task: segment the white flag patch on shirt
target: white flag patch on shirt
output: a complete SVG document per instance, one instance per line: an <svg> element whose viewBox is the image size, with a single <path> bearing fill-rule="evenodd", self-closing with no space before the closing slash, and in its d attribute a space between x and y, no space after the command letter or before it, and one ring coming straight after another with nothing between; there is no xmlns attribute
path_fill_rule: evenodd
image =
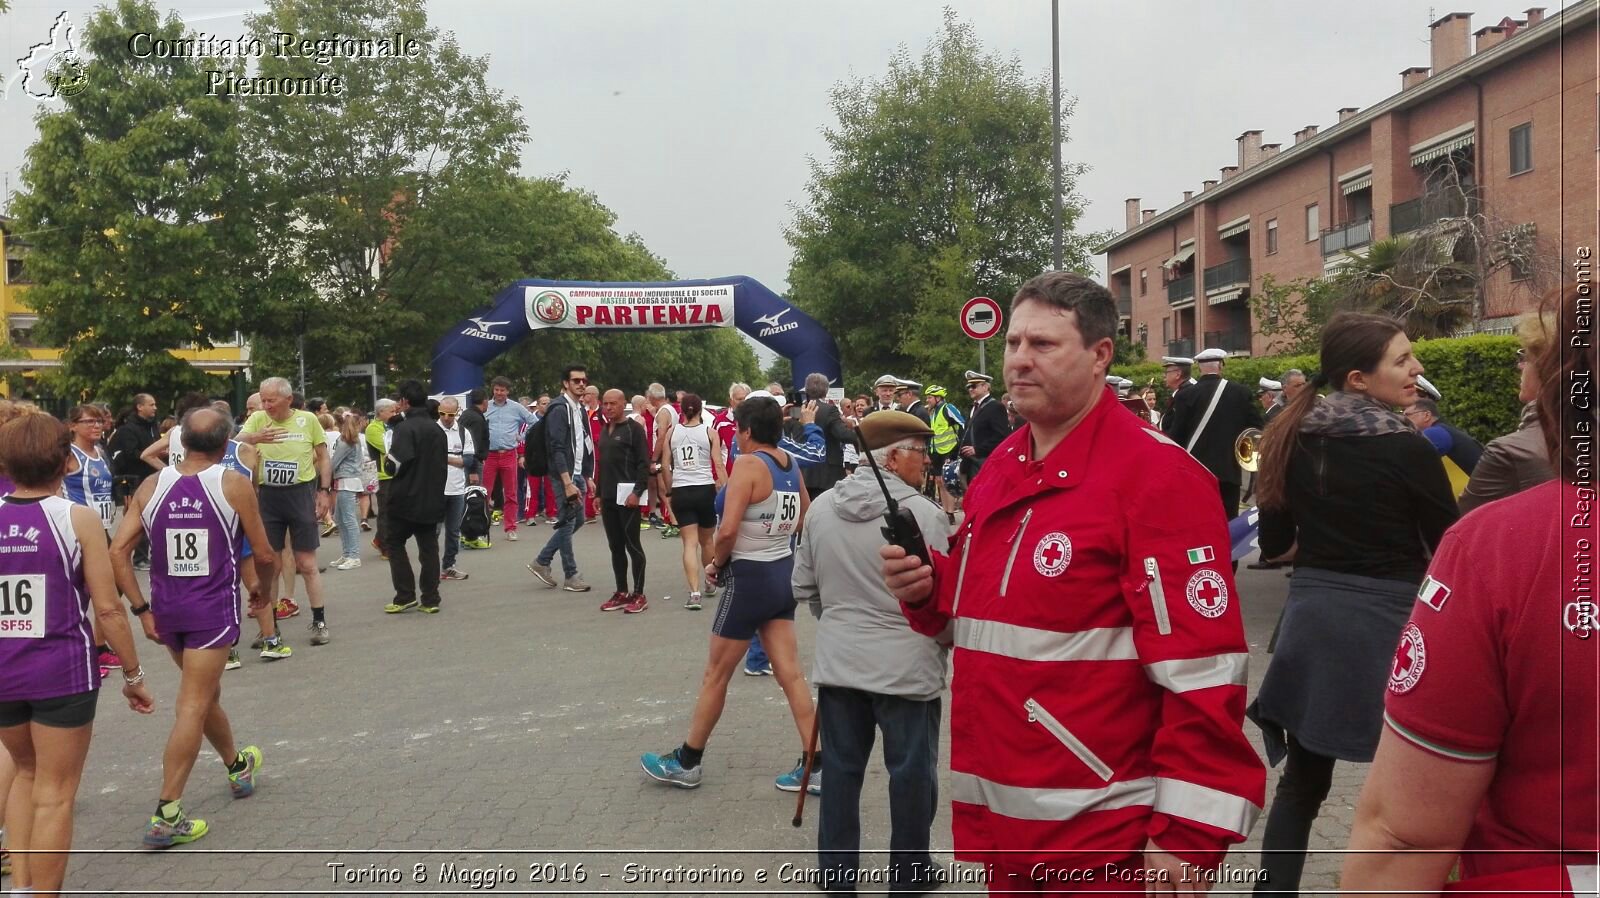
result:
<svg viewBox="0 0 1600 898"><path fill-rule="evenodd" d="M1420 601L1437 612L1441 612L1451 592L1450 588L1430 575L1422 582L1417 596Z"/></svg>
<svg viewBox="0 0 1600 898"><path fill-rule="evenodd" d="M1190 564L1199 564L1214 561L1214 552L1211 546L1203 546L1196 548L1191 548L1187 550L1187 559Z"/></svg>

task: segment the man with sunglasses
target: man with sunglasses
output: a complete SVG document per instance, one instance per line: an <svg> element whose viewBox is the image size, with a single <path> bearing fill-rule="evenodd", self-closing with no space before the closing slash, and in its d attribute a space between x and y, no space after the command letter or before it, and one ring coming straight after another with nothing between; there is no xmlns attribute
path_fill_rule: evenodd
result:
<svg viewBox="0 0 1600 898"><path fill-rule="evenodd" d="M555 587L557 583L550 565L557 553L561 555L564 578L560 588L572 592L588 592L590 587L579 574L572 544L574 533L584 522L584 498L594 493L593 475L595 462L594 448L583 398L588 382L586 366L569 364L562 375L562 394L551 402L546 413L545 435L547 454L548 476L559 483L556 491L559 510L552 535L528 569L544 586Z"/></svg>
<svg viewBox="0 0 1600 898"><path fill-rule="evenodd" d="M476 445L472 433L459 422L459 403L456 398L447 396L439 401L439 427L446 436L445 520L445 528L441 580L465 580L469 576L455 567L460 548L460 531L465 509L465 495L468 484L476 482L476 475L467 473L475 468Z"/></svg>

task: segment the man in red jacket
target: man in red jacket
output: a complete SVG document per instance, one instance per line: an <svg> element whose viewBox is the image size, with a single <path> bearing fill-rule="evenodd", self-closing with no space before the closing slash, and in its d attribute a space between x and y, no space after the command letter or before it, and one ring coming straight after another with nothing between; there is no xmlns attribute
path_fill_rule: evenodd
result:
<svg viewBox="0 0 1600 898"><path fill-rule="evenodd" d="M996 449L967 493L966 518L945 555L924 566L895 545L883 548L884 575L913 628L931 637L954 622L951 742L954 841L957 859L986 863L991 890L1114 890L1191 893L1206 891L1230 844L1244 841L1264 803L1265 768L1242 731L1248 655L1215 478L1170 439L1122 409L1105 383L1118 315L1107 290L1082 276L1054 271L1027 282L1014 297L1005 353L1005 383L1026 424Z"/></svg>

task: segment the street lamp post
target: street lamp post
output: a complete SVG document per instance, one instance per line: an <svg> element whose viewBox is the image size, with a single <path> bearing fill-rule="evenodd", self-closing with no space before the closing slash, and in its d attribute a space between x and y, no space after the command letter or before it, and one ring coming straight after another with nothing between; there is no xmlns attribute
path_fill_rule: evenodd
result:
<svg viewBox="0 0 1600 898"><path fill-rule="evenodd" d="M1059 31L1059 0L1052 0L1052 110L1053 132L1053 257L1055 271L1063 268L1062 221L1061 125L1060 120Z"/></svg>

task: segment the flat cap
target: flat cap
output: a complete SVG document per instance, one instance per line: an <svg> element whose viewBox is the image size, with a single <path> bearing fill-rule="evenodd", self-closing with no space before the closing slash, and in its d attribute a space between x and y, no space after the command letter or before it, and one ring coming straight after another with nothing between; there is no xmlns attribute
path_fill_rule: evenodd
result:
<svg viewBox="0 0 1600 898"><path fill-rule="evenodd" d="M968 369L964 374L965 382L969 385L980 383L992 383L993 377Z"/></svg>
<svg viewBox="0 0 1600 898"><path fill-rule="evenodd" d="M1188 357L1164 356L1160 358L1164 367L1181 366L1188 367L1193 365L1195 360Z"/></svg>
<svg viewBox="0 0 1600 898"><path fill-rule="evenodd" d="M899 411L880 411L861 419L860 432L867 449L871 451L892 445L908 437L929 437L933 435L930 428L914 415Z"/></svg>
<svg viewBox="0 0 1600 898"><path fill-rule="evenodd" d="M892 386L899 386L900 379L892 375L886 374L875 380L874 387Z"/></svg>
<svg viewBox="0 0 1600 898"><path fill-rule="evenodd" d="M1197 354L1194 358L1195 362L1205 362L1224 361L1227 357L1227 352L1218 348L1208 348Z"/></svg>
<svg viewBox="0 0 1600 898"><path fill-rule="evenodd" d="M1259 386L1261 391L1279 391L1283 389L1282 384L1278 381L1272 380L1262 376L1259 380Z"/></svg>
<svg viewBox="0 0 1600 898"><path fill-rule="evenodd" d="M1416 379L1418 389L1426 394L1435 400L1441 400L1442 396L1439 390L1423 376L1419 374Z"/></svg>

